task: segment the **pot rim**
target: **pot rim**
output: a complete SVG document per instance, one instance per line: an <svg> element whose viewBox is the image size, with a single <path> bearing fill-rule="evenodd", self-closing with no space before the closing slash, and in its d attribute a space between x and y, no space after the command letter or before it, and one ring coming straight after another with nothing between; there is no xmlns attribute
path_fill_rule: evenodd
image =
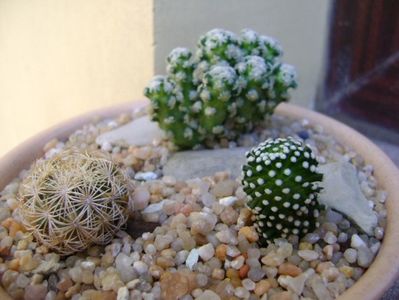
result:
<svg viewBox="0 0 399 300"><path fill-rule="evenodd" d="M399 218L395 217L399 214L399 193L396 186L399 181L399 170L387 155L366 137L340 122L317 112L291 104L283 103L276 108L276 114L296 119L306 119L313 123L321 125L325 131L335 137L341 144L348 145L364 158L366 162L374 166L374 173L379 185L389 193L386 203L387 211L387 224L383 241L379 251L373 262L368 269L353 286L340 295L338 299L344 300L359 299L379 299L392 284L399 273L399 229ZM35 135L16 147L0 158L0 191L23 170L29 167L34 160L44 155L43 146L52 139L64 140L73 132L97 117L102 118L114 117L124 112L128 112L148 105L148 100L139 100L96 110L90 112L63 122ZM4 291L0 286L0 296L4 297Z"/></svg>

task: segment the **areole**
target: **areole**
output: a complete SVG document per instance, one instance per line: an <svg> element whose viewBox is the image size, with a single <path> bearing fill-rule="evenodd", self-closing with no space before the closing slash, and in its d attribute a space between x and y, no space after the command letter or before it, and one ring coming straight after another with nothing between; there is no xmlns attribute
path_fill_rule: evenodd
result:
<svg viewBox="0 0 399 300"><path fill-rule="evenodd" d="M307 119L311 122L323 126L326 131L332 135L340 142L351 147L375 168L375 175L380 185L388 192L387 207L387 226L384 239L380 250L374 261L365 274L350 288L341 295L338 299L378 299L393 283L399 272L399 229L399 218L395 217L399 214L399 191L397 187L399 180L399 170L383 151L365 137L354 130L343 124L319 113L290 104L283 103L278 106L275 113L295 119ZM147 105L147 101L136 101L132 103L127 103L94 111L59 124L29 139L8 153L0 159L0 191L24 169L28 167L34 160L44 154L42 148L49 141L54 138L65 139L73 132L97 117L112 117L132 110ZM0 286L0 299L10 299L4 291Z"/></svg>

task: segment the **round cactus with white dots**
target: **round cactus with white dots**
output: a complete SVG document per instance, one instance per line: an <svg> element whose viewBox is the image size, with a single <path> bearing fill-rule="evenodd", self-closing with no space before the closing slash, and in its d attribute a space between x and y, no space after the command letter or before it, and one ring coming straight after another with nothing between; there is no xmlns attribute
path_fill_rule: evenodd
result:
<svg viewBox="0 0 399 300"><path fill-rule="evenodd" d="M317 219L321 208L317 199L321 189L319 185L323 176L317 170L318 163L310 147L290 137L288 138L269 139L246 153L247 162L242 169L244 190L248 198L247 206L251 209L255 217L255 227L259 234L261 244L265 245L277 238L286 238L291 234L302 236L319 226Z"/></svg>
<svg viewBox="0 0 399 300"><path fill-rule="evenodd" d="M201 144L208 146L223 138L234 140L242 133L251 131L254 127L263 122L273 113L275 107L281 102L289 100L289 90L296 87L296 72L292 66L281 62L282 50L278 42L272 38L261 35L250 29L245 29L238 35L226 30L214 29L200 37L194 55L189 49L180 47L173 50L167 58L167 75L154 77L143 93L151 100L152 119L158 122L161 128L165 130L170 139L180 148L193 148Z"/></svg>

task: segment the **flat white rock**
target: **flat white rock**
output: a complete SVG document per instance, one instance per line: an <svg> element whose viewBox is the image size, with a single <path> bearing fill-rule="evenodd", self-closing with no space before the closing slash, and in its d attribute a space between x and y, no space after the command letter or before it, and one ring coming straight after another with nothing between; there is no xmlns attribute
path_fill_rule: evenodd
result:
<svg viewBox="0 0 399 300"><path fill-rule="evenodd" d="M377 224L377 217L375 213L369 205L367 200L363 194L359 183L355 167L350 163L343 161L336 162L322 165L319 168L324 175L322 184L323 190L320 195L319 199L320 203L325 205L344 214L354 222L366 233L370 235L373 235L373 230Z"/></svg>
<svg viewBox="0 0 399 300"><path fill-rule="evenodd" d="M142 146L146 145L151 144L154 139L160 139L164 138L164 134L157 124L157 123L150 120L149 116L143 116L132 121L116 129L102 134L97 137L96 142L98 145L103 146L101 145L124 143L133 146Z"/></svg>
<svg viewBox="0 0 399 300"><path fill-rule="evenodd" d="M236 147L238 148L190 151L184 151L175 153L168 161L164 167L163 170L164 175L172 176L179 180L185 180L193 178L199 178L212 175L217 172L224 171L228 171L234 177L238 177L241 173L241 167L246 161L245 152L251 149L249 148Z"/></svg>

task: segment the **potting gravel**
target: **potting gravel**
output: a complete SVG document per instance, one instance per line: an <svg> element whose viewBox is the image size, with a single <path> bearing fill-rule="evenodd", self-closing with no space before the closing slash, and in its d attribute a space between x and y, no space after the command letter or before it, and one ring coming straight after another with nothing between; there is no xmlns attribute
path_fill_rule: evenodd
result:
<svg viewBox="0 0 399 300"><path fill-rule="evenodd" d="M379 189L373 173L373 166L365 164L363 158L327 134L321 126L310 123L306 120L295 121L274 115L266 128L257 128L254 133L244 135L236 142L221 141L216 147L254 146L268 138L291 136L302 139L313 148L320 164L344 159L356 167L359 181L363 192L378 217L378 224L372 237L364 234L340 213L330 210L324 211L319 217L320 227L301 239L293 235L286 239L279 239L264 249L257 245L258 236L252 225L251 213L245 206L246 197L240 184L240 178L233 178L226 172L219 172L206 177L180 181L172 177L162 175L162 167L174 149L167 140L154 140L151 145L138 147L123 145L102 144L102 150L110 152L114 160L124 167L134 184L131 194L130 205L132 217L160 224L151 232L145 232L135 239L126 231L120 231L109 246L94 245L84 252L66 257L62 257L36 242L32 236L24 230L18 212L18 188L25 171L2 191L0 205L0 265L1 283L9 295L16 299L146 299L274 299L333 299L352 286L369 267L378 251L383 238L386 221L385 192ZM95 139L99 134L115 128L146 113L142 110L110 120L97 120L72 134L68 141L53 140L46 145L44 159L49 158L64 147L98 148Z"/></svg>

